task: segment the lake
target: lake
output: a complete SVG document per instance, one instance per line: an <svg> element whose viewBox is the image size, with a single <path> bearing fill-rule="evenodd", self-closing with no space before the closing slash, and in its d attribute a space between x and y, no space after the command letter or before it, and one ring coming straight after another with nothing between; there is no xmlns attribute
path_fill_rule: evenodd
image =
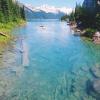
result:
<svg viewBox="0 0 100 100"><path fill-rule="evenodd" d="M95 66L100 65L100 46L98 45L93 44L92 42L80 37L77 37L72 34L74 33L71 29L67 24L66 22L61 22L58 20L35 20L28 22L25 26L19 27L13 30L12 34L16 35L16 39L10 43L6 50L5 49L4 54L0 54L0 100L96 100L87 94L86 82L93 79L93 77L89 69Z"/></svg>

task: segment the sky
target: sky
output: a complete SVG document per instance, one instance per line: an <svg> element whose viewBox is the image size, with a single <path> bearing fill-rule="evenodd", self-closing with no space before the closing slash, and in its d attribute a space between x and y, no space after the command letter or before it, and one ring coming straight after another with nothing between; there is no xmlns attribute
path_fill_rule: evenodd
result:
<svg viewBox="0 0 100 100"><path fill-rule="evenodd" d="M21 3L30 4L34 6L36 6L47 5L45 4L52 6L59 7L63 7L74 8L76 4L77 1L78 4L82 4L83 0L19 0Z"/></svg>

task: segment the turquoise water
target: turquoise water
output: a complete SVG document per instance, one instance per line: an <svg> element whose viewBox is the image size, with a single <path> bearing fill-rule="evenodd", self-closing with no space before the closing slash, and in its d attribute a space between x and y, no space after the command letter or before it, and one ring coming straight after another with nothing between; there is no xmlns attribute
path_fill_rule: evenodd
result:
<svg viewBox="0 0 100 100"><path fill-rule="evenodd" d="M9 45L0 59L0 100L95 100L95 99L88 95L86 91L86 84L87 80L92 79L93 79L93 77L89 70L90 68L100 64L100 46L98 45L93 44L92 42L82 38L73 36L73 32L70 28L65 22L60 22L56 20L34 20L36 21L28 22L25 26L18 28L17 28L12 32L17 36L16 40L9 44ZM41 25L45 26L46 27L41 27Z"/></svg>

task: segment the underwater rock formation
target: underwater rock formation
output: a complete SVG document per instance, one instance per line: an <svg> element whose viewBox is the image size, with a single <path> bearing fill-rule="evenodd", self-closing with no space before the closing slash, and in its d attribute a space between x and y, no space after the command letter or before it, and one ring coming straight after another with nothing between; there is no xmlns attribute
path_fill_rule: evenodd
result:
<svg viewBox="0 0 100 100"><path fill-rule="evenodd" d="M93 76L94 79L91 81L89 80L87 83L87 90L89 94L90 95L91 95L95 98L97 99L95 100L100 100L100 67L99 66L95 66L95 67L90 68L90 71Z"/></svg>
<svg viewBox="0 0 100 100"><path fill-rule="evenodd" d="M87 86L87 93L95 98L97 99L95 100L100 100L100 79L95 79L91 81L89 80L88 79Z"/></svg>
<svg viewBox="0 0 100 100"><path fill-rule="evenodd" d="M100 94L100 79L95 79L97 80L94 80L92 84L93 88L96 93Z"/></svg>
<svg viewBox="0 0 100 100"><path fill-rule="evenodd" d="M95 78L100 78L100 67L94 67L90 69L91 72L93 76L97 77Z"/></svg>

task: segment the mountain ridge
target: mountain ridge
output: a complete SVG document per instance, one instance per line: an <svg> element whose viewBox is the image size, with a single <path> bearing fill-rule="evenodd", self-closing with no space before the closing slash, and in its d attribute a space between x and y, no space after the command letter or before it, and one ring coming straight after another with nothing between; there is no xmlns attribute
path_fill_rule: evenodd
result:
<svg viewBox="0 0 100 100"><path fill-rule="evenodd" d="M26 16L29 18L35 18L48 19L59 19L63 16L72 12L72 9L70 8L61 7L63 8L57 8L53 6L43 5L39 7L34 7L30 5L26 5L27 8L28 6L29 10L30 8L32 12L30 12L26 11Z"/></svg>

